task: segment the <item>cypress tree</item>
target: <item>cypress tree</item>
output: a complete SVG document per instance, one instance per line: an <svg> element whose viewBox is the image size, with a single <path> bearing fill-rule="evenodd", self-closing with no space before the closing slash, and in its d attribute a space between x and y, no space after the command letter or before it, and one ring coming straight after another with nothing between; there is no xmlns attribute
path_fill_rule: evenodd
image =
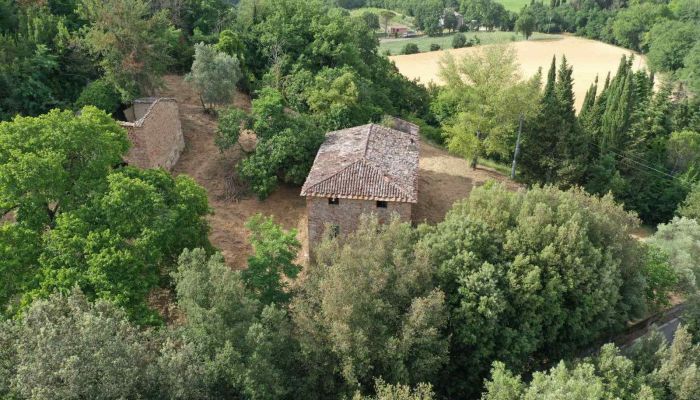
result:
<svg viewBox="0 0 700 400"><path fill-rule="evenodd" d="M585 95L581 110L579 114L579 118L584 119L588 115L593 112L593 108L595 105L597 92L598 82L598 77L597 74L593 84L590 86Z"/></svg>
<svg viewBox="0 0 700 400"><path fill-rule="evenodd" d="M556 58L554 57L548 73L543 95L540 101L540 108L538 113L530 124L526 125L524 130L521 163L520 164L523 178L529 182L542 182L551 183L554 177L554 172L556 168L556 160L555 156L557 139L555 126L559 123L558 119L559 107L555 92L556 78Z"/></svg>
<svg viewBox="0 0 700 400"><path fill-rule="evenodd" d="M558 106L557 116L559 121L555 128L557 140L557 171L556 182L561 187L568 187L579 182L585 172L588 155L588 150L586 141L580 130L574 106L573 80L572 75L573 69L567 62L566 57L563 57L558 73L555 89L555 93Z"/></svg>
<svg viewBox="0 0 700 400"><path fill-rule="evenodd" d="M606 103L601 119L600 126L600 145L604 151L611 150L616 151L624 142L629 126L633 103L634 83L633 74L631 70L631 60L623 56L616 75L611 81L606 93L605 99Z"/></svg>
<svg viewBox="0 0 700 400"><path fill-rule="evenodd" d="M564 57L557 73L556 59L553 58L541 100L539 112L527 129L523 142L523 154L521 165L521 170L525 179L530 182L554 183L560 186L567 187L579 182L584 173L588 151L585 137L581 133L574 109L574 102L572 69Z"/></svg>

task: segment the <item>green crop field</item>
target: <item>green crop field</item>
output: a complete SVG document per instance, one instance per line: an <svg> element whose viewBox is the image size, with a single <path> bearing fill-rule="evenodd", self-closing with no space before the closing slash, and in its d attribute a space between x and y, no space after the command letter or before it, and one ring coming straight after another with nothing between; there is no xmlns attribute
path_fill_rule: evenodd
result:
<svg viewBox="0 0 700 400"><path fill-rule="evenodd" d="M496 2L503 4L503 5L508 11L519 12L525 4L526 5L530 4L530 0L496 0Z"/></svg>
<svg viewBox="0 0 700 400"><path fill-rule="evenodd" d="M438 37L429 37L427 36L415 38L397 39L388 39L380 41L380 51L384 52L388 49L392 55L396 55L400 54L404 46L408 43L415 43L418 45L420 52L424 52L429 51L431 43L438 44L443 49L452 49L452 39L454 34ZM468 32L464 33L468 41L476 36L482 45L487 44L493 44L520 41L525 39L522 35L511 32L505 32L495 31L493 32ZM535 33L529 40L540 40L555 39L561 36L555 35L539 33Z"/></svg>

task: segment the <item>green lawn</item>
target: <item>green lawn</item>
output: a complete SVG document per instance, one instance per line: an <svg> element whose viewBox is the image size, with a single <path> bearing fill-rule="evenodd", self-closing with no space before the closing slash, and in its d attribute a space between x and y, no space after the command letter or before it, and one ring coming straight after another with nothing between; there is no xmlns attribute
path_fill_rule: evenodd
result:
<svg viewBox="0 0 700 400"><path fill-rule="evenodd" d="M516 12L520 12L520 11L524 5L529 5L531 1L527 0L496 0L496 2L503 4L503 6L507 9L505 10Z"/></svg>
<svg viewBox="0 0 700 400"><path fill-rule="evenodd" d="M404 46L408 43L416 43L422 53L430 50L430 45L434 43L440 45L441 49L452 49L452 39L454 34L437 37L424 37L400 39L389 39L380 41L380 53L389 50L393 56L400 54ZM494 44L525 40L522 35L511 32L505 32L496 31L492 32L465 32L468 41L476 36L480 40L481 44ZM535 33L529 40L543 40L561 38L557 35L540 33Z"/></svg>

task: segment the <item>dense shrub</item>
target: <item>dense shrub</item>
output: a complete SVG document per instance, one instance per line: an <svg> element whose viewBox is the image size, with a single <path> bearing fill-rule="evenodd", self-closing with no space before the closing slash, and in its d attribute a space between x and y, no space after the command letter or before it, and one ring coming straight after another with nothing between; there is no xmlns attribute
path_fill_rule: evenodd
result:
<svg viewBox="0 0 700 400"><path fill-rule="evenodd" d="M430 46L430 51L436 51L441 50L441 46L439 44L433 43Z"/></svg>
<svg viewBox="0 0 700 400"><path fill-rule="evenodd" d="M120 104L120 95L116 90L112 84L103 79L99 79L88 84L82 91L75 103L75 109L81 109L85 106L90 105L94 106L110 114L114 113L118 108Z"/></svg>
<svg viewBox="0 0 700 400"><path fill-rule="evenodd" d="M420 52L420 51L417 44L413 43L407 43L403 48L402 50L402 54L415 54Z"/></svg>
<svg viewBox="0 0 700 400"><path fill-rule="evenodd" d="M460 48L465 47L465 46L467 42L465 35L461 33L457 33L459 34L455 34L452 40L452 47L455 48Z"/></svg>
<svg viewBox="0 0 700 400"><path fill-rule="evenodd" d="M456 204L441 223L429 229L417 246L428 253L436 269L436 282L445 292L450 309L450 371L451 381L444 384L452 389L447 398L467 398L480 385L490 363L497 359L516 369L527 370L542 361L561 358L588 344L600 335L624 327L626 321L644 312L644 280L639 270L640 256L639 244L628 234L639 221L612 200L611 195L600 198L586 194L583 190L561 191L551 187L539 188L513 193L500 185L488 184L473 191L468 200ZM467 376L458 371L471 371Z"/></svg>
<svg viewBox="0 0 700 400"><path fill-rule="evenodd" d="M218 124L215 142L218 148L222 151L234 146L238 143L242 125L247 121L247 116L245 112L237 108L231 107L218 112Z"/></svg>

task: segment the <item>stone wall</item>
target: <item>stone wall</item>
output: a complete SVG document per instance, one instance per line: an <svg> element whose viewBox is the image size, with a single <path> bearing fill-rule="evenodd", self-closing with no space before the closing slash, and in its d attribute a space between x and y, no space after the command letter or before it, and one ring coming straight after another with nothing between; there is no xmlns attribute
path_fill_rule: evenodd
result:
<svg viewBox="0 0 700 400"><path fill-rule="evenodd" d="M144 99L135 101L134 107L125 112L127 117L138 118L135 122L122 122L121 125L127 129L129 138L132 143L132 147L125 157L125 161L130 165L142 168L156 168L161 167L169 171L177 162L185 144L180 122L178 105L175 99L166 98Z"/></svg>
<svg viewBox="0 0 700 400"><path fill-rule="evenodd" d="M412 203L387 202L387 208L378 208L375 201L366 200L338 199L339 204L329 204L328 198L310 196L306 198L308 221L308 233L309 247L311 251L322 240L327 224L338 226L341 235L354 231L359 224L360 215L373 213L377 216L380 222L384 223L389 221L393 213L398 214L402 221L411 222Z"/></svg>

